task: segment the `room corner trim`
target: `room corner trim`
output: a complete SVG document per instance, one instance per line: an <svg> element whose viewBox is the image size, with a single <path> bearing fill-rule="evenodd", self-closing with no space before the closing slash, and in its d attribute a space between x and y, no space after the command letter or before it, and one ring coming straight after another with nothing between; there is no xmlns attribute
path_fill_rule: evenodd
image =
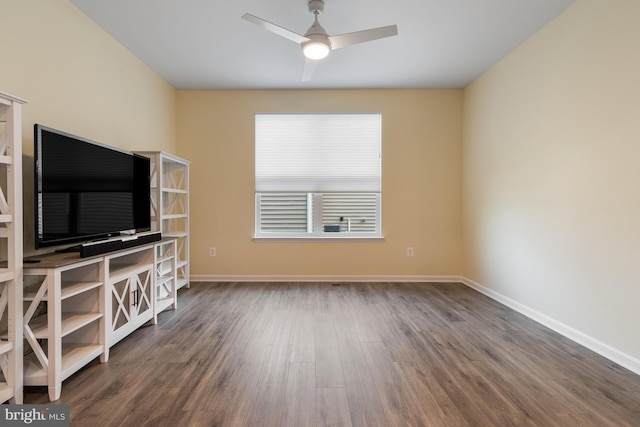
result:
<svg viewBox="0 0 640 427"><path fill-rule="evenodd" d="M462 283L506 306L549 328L571 340L628 369L636 374L640 375L640 360L569 326L506 296L477 283L463 276Z"/></svg>

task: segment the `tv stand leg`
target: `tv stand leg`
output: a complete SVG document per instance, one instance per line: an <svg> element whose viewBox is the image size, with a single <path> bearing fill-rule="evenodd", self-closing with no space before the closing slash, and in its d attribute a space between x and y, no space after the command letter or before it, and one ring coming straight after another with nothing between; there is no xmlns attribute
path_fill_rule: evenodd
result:
<svg viewBox="0 0 640 427"><path fill-rule="evenodd" d="M61 382L56 384L48 387L49 398L52 402L57 400L60 399L61 393Z"/></svg>

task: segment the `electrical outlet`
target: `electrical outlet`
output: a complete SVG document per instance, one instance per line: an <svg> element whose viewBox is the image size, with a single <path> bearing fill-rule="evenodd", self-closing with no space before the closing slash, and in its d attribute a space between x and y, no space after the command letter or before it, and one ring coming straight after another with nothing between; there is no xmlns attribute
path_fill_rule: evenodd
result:
<svg viewBox="0 0 640 427"><path fill-rule="evenodd" d="M215 247L210 247L209 250L209 255L213 257L214 256L216 256L217 252Z"/></svg>
<svg viewBox="0 0 640 427"><path fill-rule="evenodd" d="M410 257L414 255L414 249L412 247L408 247L406 251L407 256L411 256Z"/></svg>

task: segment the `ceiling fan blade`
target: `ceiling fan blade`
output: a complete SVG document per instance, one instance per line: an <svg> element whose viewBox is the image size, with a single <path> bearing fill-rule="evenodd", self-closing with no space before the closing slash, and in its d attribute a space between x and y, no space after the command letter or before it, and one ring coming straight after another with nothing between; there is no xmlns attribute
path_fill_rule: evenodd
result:
<svg viewBox="0 0 640 427"><path fill-rule="evenodd" d="M309 81L311 78L318 62L317 60L313 60L306 58L305 59L302 77L302 81Z"/></svg>
<svg viewBox="0 0 640 427"><path fill-rule="evenodd" d="M391 25L389 26L381 27L344 34L329 37L332 49L337 49L348 46L374 40L397 35L398 33L396 25Z"/></svg>
<svg viewBox="0 0 640 427"><path fill-rule="evenodd" d="M299 44L309 40L308 38L291 31L272 23L255 16L248 13L245 13L242 18L259 26L267 30L290 40Z"/></svg>

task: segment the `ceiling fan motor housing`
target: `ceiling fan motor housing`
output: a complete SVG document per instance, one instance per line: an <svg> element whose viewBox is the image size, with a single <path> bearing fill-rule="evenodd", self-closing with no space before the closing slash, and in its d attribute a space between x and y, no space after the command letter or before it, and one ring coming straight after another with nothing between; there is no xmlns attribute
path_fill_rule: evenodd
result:
<svg viewBox="0 0 640 427"><path fill-rule="evenodd" d="M318 21L317 16L318 16L317 12L314 12L315 16L315 21L305 34L305 36L309 39L301 44L304 53L307 58L317 60L326 57L332 48L330 40L327 33ZM322 3L322 1L316 0L312 0L308 3L310 4L315 1Z"/></svg>
<svg viewBox="0 0 640 427"><path fill-rule="evenodd" d="M324 8L324 1L322 0L309 0L308 3L308 8L309 12L314 13L319 13L323 12Z"/></svg>
<svg viewBox="0 0 640 427"><path fill-rule="evenodd" d="M321 35L328 39L328 34L325 29L321 26L317 20L310 26L310 27L305 34L305 37L309 37L315 35Z"/></svg>

